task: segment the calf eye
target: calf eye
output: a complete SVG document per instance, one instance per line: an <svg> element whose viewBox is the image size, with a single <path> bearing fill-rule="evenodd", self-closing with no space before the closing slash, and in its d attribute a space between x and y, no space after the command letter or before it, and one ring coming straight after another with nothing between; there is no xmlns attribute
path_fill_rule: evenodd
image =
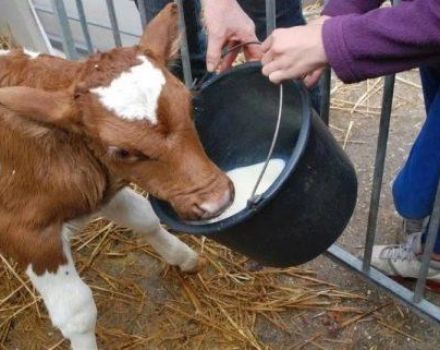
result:
<svg viewBox="0 0 440 350"><path fill-rule="evenodd" d="M109 155L116 160L131 162L137 161L138 159L137 155L129 150L122 148L121 148L114 146L109 146L108 151Z"/></svg>
<svg viewBox="0 0 440 350"><path fill-rule="evenodd" d="M122 159L126 159L126 158L130 157L130 152L128 150L122 149L118 149L115 153L114 155L118 158Z"/></svg>
<svg viewBox="0 0 440 350"><path fill-rule="evenodd" d="M108 150L110 156L117 160L128 162L143 161L147 160L151 160L153 159L140 152L135 150L130 150L122 148L115 146L110 146Z"/></svg>

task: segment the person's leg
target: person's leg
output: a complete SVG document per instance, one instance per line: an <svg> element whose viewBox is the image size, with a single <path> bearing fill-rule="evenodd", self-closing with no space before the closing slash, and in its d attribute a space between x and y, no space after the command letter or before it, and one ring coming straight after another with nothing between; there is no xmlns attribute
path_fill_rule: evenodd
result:
<svg viewBox="0 0 440 350"><path fill-rule="evenodd" d="M413 146L405 164L394 181L392 189L395 206L400 215L406 219L424 219L431 214L436 191L440 175L440 124L440 73L433 68L425 67L421 69L422 83L424 89L427 118ZM421 265L420 257L423 252L425 236L421 231L408 235L402 244L382 245L375 245L372 254L372 265L391 276L397 276L405 278L418 278ZM427 284L431 289L440 292L440 236L438 234L433 256L428 273Z"/></svg>
<svg viewBox="0 0 440 350"><path fill-rule="evenodd" d="M186 28L193 78L199 79L205 74L206 70L205 55L206 57L206 39L201 20L201 5L199 0L183 0L184 13ZM147 16L147 21L149 21L157 15L163 8L167 4L174 0L147 0L146 6ZM181 79L183 80L183 72L181 60L177 60L171 67L172 72ZM136 4L142 0L135 0Z"/></svg>
<svg viewBox="0 0 440 350"><path fill-rule="evenodd" d="M428 115L432 105L437 95L440 90L440 67L435 67L424 66L419 68L422 84L424 96L426 112Z"/></svg>
<svg viewBox="0 0 440 350"><path fill-rule="evenodd" d="M424 91L427 114L427 118L413 146L406 162L396 178L393 185L393 195L396 208L400 215L409 219L423 219L431 214L436 191L440 175L440 74L436 69L427 67L421 68L422 83ZM435 252L440 253L440 239L438 237Z"/></svg>
<svg viewBox="0 0 440 350"><path fill-rule="evenodd" d="M420 69L426 109L427 114L427 118L412 148L407 161L394 182L393 187L393 195L396 208L400 214L405 218L414 219L423 219L431 214L436 191L440 175L440 137L438 136L440 132L440 71L432 67L421 67ZM435 253L440 254L440 235L438 235L434 251ZM425 239L425 234L422 238L423 243Z"/></svg>
<svg viewBox="0 0 440 350"><path fill-rule="evenodd" d="M435 70L429 67L421 67L420 69L424 95L426 112L428 114L433 101L440 87L440 80ZM405 218L403 220L402 235L402 239L406 240L408 235L414 233L423 231L427 225L428 217L424 218L413 219Z"/></svg>
<svg viewBox="0 0 440 350"><path fill-rule="evenodd" d="M423 93L425 98L425 103L426 113L429 117L430 113L436 113L439 109L439 99L438 95L440 94L440 68L424 67L420 67L420 74L422 82L423 89ZM434 254L440 254L440 233L437 233L437 239L434 248ZM425 231L422 237L422 243L425 243L428 225L425 230ZM436 189L433 186L434 194ZM434 204L432 202L431 208ZM434 198L435 194L434 195L431 197ZM436 115L440 118L440 116Z"/></svg>
<svg viewBox="0 0 440 350"><path fill-rule="evenodd" d="M276 28L284 28L307 24L302 13L302 0L278 0L276 3ZM267 34L266 27L266 0L237 0L247 14L249 15L256 25L256 30L257 36L261 42L266 38ZM312 105L319 114L320 104L320 91L318 86L310 90L310 93Z"/></svg>

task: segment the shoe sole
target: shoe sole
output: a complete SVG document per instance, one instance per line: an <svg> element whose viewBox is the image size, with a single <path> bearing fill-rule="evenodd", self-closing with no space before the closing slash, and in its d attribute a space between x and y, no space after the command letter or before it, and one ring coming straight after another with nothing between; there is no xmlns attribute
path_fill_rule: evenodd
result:
<svg viewBox="0 0 440 350"><path fill-rule="evenodd" d="M426 289L433 292L440 293L440 282L433 281L431 280L427 280L426 283ZM407 281L414 282L418 281L417 280L416 278L405 277L399 276L388 276L397 282L400 283Z"/></svg>

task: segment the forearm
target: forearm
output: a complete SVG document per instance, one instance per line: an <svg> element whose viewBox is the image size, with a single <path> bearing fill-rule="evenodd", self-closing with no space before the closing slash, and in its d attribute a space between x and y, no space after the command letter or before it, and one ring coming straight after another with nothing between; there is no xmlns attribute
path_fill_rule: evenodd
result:
<svg viewBox="0 0 440 350"><path fill-rule="evenodd" d="M323 38L325 50L330 64L341 79L347 83L406 70L422 64L433 62L440 59L440 3L436 0L416 0L412 2L404 2L398 6L391 8L381 8L362 15L345 15L328 20L323 27Z"/></svg>
<svg viewBox="0 0 440 350"><path fill-rule="evenodd" d="M331 17L349 14L362 14L372 10L376 8L380 7L384 0L330 0L324 8L321 15L333 16Z"/></svg>

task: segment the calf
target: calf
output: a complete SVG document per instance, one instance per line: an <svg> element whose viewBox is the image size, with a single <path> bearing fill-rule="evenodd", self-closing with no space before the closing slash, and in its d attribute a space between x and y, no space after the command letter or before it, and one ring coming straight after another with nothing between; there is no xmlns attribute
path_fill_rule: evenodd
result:
<svg viewBox="0 0 440 350"><path fill-rule="evenodd" d="M47 55L32 55L22 50L0 53L0 252L14 259L25 268L27 274L43 299L53 323L71 343L74 350L91 350L97 348L95 336L96 308L90 288L82 281L75 269L69 244L70 237L91 219L102 215L122 225L144 234L147 240L169 264L178 266L184 271L196 270L200 259L193 250L161 227L147 199L127 187L130 181L158 197L168 201L182 217L189 219L204 219L216 216L230 204L234 193L231 182L206 156L198 139L191 117L191 97L185 86L167 71L166 64L178 48L177 6L169 5L147 26L138 46L114 49L109 52L94 54L83 62L73 62Z"/></svg>

